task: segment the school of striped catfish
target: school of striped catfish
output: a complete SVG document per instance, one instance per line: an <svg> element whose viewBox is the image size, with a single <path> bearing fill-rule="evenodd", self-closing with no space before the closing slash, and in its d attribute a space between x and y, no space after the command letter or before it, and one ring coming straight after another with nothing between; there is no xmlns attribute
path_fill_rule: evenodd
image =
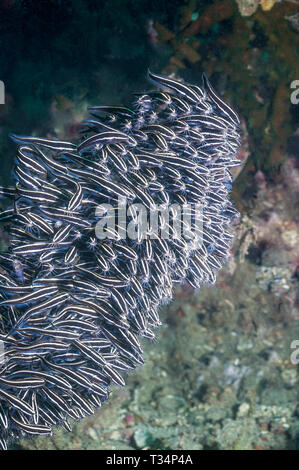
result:
<svg viewBox="0 0 299 470"><path fill-rule="evenodd" d="M11 135L18 146L14 170L15 186L0 189L1 197L10 199L10 207L0 213L1 225L9 234L9 250L0 254L0 391L0 447L4 449L17 438L29 435L51 435L53 427L59 425L71 432L70 419L78 420L95 412L108 397L111 385L124 386L127 373L143 362L141 338L155 339L155 329L161 325L158 312L161 305L171 300L176 283L188 283L195 288L215 283L217 273L229 257L233 239L232 224L239 215L229 198L232 182L231 168L241 164L236 156L240 143L239 117L214 90L204 74L202 87L189 85L177 80L148 72L149 79L158 89L142 94L136 94L132 107L93 106L89 108L90 116L83 122L81 135L75 143L46 138ZM107 215L107 206L116 207L120 200L126 211L127 223L139 227L131 237L119 230L120 220ZM140 231L140 205L148 213L157 214L158 228L153 228L148 218ZM192 221L199 206L202 222L193 229ZM101 221L106 228L106 237L99 237L96 228ZM190 217L182 220L181 209Z"/></svg>

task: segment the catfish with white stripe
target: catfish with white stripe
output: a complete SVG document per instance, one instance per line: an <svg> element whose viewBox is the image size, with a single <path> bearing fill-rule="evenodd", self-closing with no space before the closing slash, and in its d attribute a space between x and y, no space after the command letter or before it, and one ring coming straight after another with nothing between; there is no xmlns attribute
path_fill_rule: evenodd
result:
<svg viewBox="0 0 299 470"><path fill-rule="evenodd" d="M52 430L50 426L33 424L26 424L18 420L13 416L11 416L12 421L16 424L17 424L19 428L26 432L27 434L36 435L52 435Z"/></svg>
<svg viewBox="0 0 299 470"><path fill-rule="evenodd" d="M158 75L148 71L148 75L149 79L159 87L163 87L168 88L176 92L191 102L195 104L199 102L201 97L198 93L193 90L190 87L170 78Z"/></svg>
<svg viewBox="0 0 299 470"><path fill-rule="evenodd" d="M16 190L18 195L27 199L34 202L38 202L41 204L49 203L51 204L55 203L57 198L50 193L45 191L41 191L37 192L34 190L22 188L20 186L18 182L16 185Z"/></svg>
<svg viewBox="0 0 299 470"><path fill-rule="evenodd" d="M31 416L34 414L34 410L32 408L28 403L23 400L22 400L13 394L5 391L1 388L0 389L0 397L2 400L6 400L6 401L17 409L26 414Z"/></svg>
<svg viewBox="0 0 299 470"><path fill-rule="evenodd" d="M25 147L19 147L17 158L20 164L26 168L26 169L38 174L42 176L45 175L46 171L45 169L34 157L37 153L32 150L32 148L23 146Z"/></svg>
<svg viewBox="0 0 299 470"><path fill-rule="evenodd" d="M229 106L222 100L220 98L215 92L212 87L206 75L204 73L203 76L203 82L206 89L209 97L218 108L229 120L231 122L236 126L240 125L240 121L237 115L230 106Z"/></svg>
<svg viewBox="0 0 299 470"><path fill-rule="evenodd" d="M66 150L71 151L75 149L76 148L75 144L74 144L67 142L51 139L42 138L27 136L19 136L14 134L10 134L10 138L16 142L22 144L31 144L48 148L53 150L60 151L64 151Z"/></svg>
<svg viewBox="0 0 299 470"><path fill-rule="evenodd" d="M21 375L25 375L29 376L33 373L35 377L42 379L43 382L46 383L52 384L58 386L61 390L68 391L72 389L71 384L67 381L58 376L59 375L50 374L44 371L34 370L29 369L27 370L23 370L21 369L11 374L11 376Z"/></svg>
<svg viewBox="0 0 299 470"><path fill-rule="evenodd" d="M44 298L54 294L58 292L58 289L55 287L46 287L44 288L38 289L37 291L33 292L21 297L17 298L8 299L1 302L0 301L0 306L3 305L15 305L24 304L38 301Z"/></svg>
<svg viewBox="0 0 299 470"><path fill-rule="evenodd" d="M102 132L91 137L85 140L80 144L79 143L78 149L79 153L83 152L94 146L99 149L104 145L110 143L115 143L128 142L129 138L126 134L116 130L112 131Z"/></svg>
<svg viewBox="0 0 299 470"><path fill-rule="evenodd" d="M80 337L80 333L72 331L65 330L61 330L49 328L39 328L31 326L27 326L25 327L21 327L19 330L21 335L28 332L30 333L42 335L43 336L56 338L64 340L74 340L79 338Z"/></svg>
<svg viewBox="0 0 299 470"><path fill-rule="evenodd" d="M45 382L43 379L36 378L33 372L33 377L31 371L30 377L26 378L13 379L2 377L0 377L0 384L2 384L9 388L24 389L26 389L39 388L43 386Z"/></svg>

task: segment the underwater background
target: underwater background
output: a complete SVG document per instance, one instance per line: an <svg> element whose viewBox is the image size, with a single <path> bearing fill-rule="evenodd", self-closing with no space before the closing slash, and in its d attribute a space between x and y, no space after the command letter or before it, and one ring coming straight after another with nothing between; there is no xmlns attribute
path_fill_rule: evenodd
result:
<svg viewBox="0 0 299 470"><path fill-rule="evenodd" d="M174 301L162 309L162 325L156 343L144 340L145 364L128 377L126 388L114 388L108 403L95 415L73 424L73 431L56 430L52 438L24 439L16 448L29 449L293 449L299 448L298 366L292 357L292 343L299 340L299 305L298 290L299 268L299 198L299 99L293 94L299 75L299 1L233 0L211 1L181 0L40 1L2 0L0 4L0 80L5 84L5 104L0 104L1 184L9 185L16 147L8 138L9 133L73 139L89 104L116 105L130 103L132 93L147 91L150 87L146 80L147 69L200 85L202 72L207 74L216 90L233 105L241 118L242 146L238 155L244 166L236 169L232 198L241 214L231 259L218 276L216 285L196 292L186 286L177 288ZM1 229L1 252L7 248L7 239Z"/></svg>

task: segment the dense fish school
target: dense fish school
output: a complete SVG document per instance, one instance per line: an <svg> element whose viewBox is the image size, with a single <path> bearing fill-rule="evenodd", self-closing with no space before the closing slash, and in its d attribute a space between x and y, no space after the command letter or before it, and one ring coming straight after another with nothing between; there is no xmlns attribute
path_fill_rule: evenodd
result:
<svg viewBox="0 0 299 470"><path fill-rule="evenodd" d="M137 95L132 108L100 106L90 107L90 118L82 123L82 137L77 144L43 138L11 136L19 144L15 167L15 187L1 189L2 196L11 200L11 207L0 214L0 220L9 233L10 242L9 252L0 254L0 379L0 446L4 449L16 438L27 435L51 434L55 424L71 430L69 418L77 420L95 412L108 397L111 385L123 386L126 373L143 363L140 337L155 339L154 330L161 324L158 315L159 306L172 298L174 283L189 282L194 288L214 283L216 274L228 257L232 241L231 224L237 213L229 200L232 178L230 169L241 162L235 157L239 146L239 120L235 113L215 92L204 75L202 88L150 73L149 78L160 90ZM116 207L120 200L127 205L127 222L138 227L139 213L135 205L140 204L148 211L158 214L158 229L154 230L149 221L134 237L122 236L119 217L114 228L107 224L107 239L99 239L95 229L107 216L104 203ZM197 205L201 207L201 224L192 229ZM187 208L190 222L181 219L179 208ZM164 218L162 209L171 205L178 208ZM161 229L169 232L169 238L164 238ZM178 227L183 228L183 236L179 236Z"/></svg>

